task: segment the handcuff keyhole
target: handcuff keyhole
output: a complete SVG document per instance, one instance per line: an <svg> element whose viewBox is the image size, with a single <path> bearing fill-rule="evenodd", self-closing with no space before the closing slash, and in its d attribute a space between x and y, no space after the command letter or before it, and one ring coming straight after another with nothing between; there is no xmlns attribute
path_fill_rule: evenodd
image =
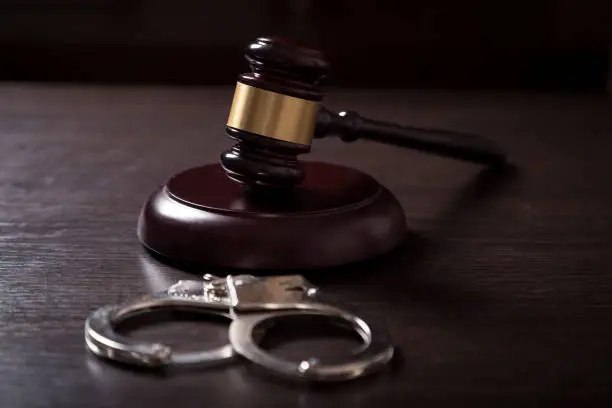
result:
<svg viewBox="0 0 612 408"><path fill-rule="evenodd" d="M298 286L292 286L290 287L285 288L286 291L291 292L300 293L306 295L307 297L311 297L317 294L317 289L312 287Z"/></svg>
<svg viewBox="0 0 612 408"><path fill-rule="evenodd" d="M305 292L305 288L304 287L296 286L291 286L293 287L289 287L285 288L286 291L293 292L303 293Z"/></svg>
<svg viewBox="0 0 612 408"><path fill-rule="evenodd" d="M343 357L348 357L352 355L363 346L363 340L343 319L326 316L306 315L279 316L256 327L255 329L266 328L265 333L260 346L278 357L294 360L314 361L313 356L317 359L323 359Z"/></svg>

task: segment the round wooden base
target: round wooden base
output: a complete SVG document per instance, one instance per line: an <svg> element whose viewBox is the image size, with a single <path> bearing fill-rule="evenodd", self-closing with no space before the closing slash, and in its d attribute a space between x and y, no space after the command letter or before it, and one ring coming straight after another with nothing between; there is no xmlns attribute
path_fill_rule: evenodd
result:
<svg viewBox="0 0 612 408"><path fill-rule="evenodd" d="M218 164L212 164L190 169L176 175L150 197L143 207L138 223L138 238L148 249L177 264L198 267L208 266L247 269L307 269L331 267L362 260L379 255L396 247L405 238L406 228L403 210L393 195L370 176L348 167L316 162L303 162L303 167L306 175L304 181L289 194L253 191L229 179Z"/></svg>

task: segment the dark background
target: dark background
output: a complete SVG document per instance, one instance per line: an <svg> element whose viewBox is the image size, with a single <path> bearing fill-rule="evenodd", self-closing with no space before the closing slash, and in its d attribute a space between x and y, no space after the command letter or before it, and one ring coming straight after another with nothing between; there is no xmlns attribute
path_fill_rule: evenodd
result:
<svg viewBox="0 0 612 408"><path fill-rule="evenodd" d="M387 86L392 87L534 89L605 91L607 85L608 55L612 38L611 2L607 0L546 0L532 1L448 0L372 1L326 0L233 0L213 1L189 0L0 0L0 79L9 80L148 82L200 84L232 84L243 66L242 49L251 40L260 35L282 35L294 38L323 50L333 64L334 73L328 82L340 86Z"/></svg>
<svg viewBox="0 0 612 408"><path fill-rule="evenodd" d="M612 99L605 94L611 36L610 0L509 1L505 0L334 1L80 0L0 0L0 80L76 81L70 84L0 83L0 395L1 408L309 407L612 407L612 186ZM94 358L83 347L83 326L86 316L99 307L163 289L180 279L194 279L194 275L162 264L147 254L134 233L139 213L147 197L174 174L186 168L215 162L234 142L223 133L236 76L246 68L241 49L256 36L282 34L322 48L334 65L331 83L345 88L326 93L327 107L352 110L374 119L481 134L502 146L514 166L502 173L364 140L349 145L333 138L321 140L305 159L346 165L369 174L395 194L404 210L411 235L400 249L370 262L312 273L312 280L326 295L387 326L399 353L395 364L379 375L336 387L313 389L273 381L242 362L212 370L193 370L161 376L120 368ZM158 342L158 336L182 349L184 340L199 349L227 341L227 327L178 322L135 334ZM344 348L327 348L328 343L304 340L286 343L278 352L307 357ZM220 84L227 86L108 86L114 82ZM440 89L544 89L556 92L447 92ZM346 89L351 87L389 86L385 89ZM440 88L434 92L395 88ZM85 87L78 80L104 83ZM228 271L205 270L222 275Z"/></svg>

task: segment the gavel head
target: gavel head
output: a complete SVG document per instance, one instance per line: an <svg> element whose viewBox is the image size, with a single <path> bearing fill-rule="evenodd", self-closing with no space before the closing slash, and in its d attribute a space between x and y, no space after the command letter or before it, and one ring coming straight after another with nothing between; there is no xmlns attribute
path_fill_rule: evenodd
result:
<svg viewBox="0 0 612 408"><path fill-rule="evenodd" d="M323 95L317 84L329 72L329 64L319 51L307 48L282 39L262 37L248 45L245 55L252 72L239 74L225 132L237 142L232 148L222 154L220 162L228 177L251 187L290 188L300 183L304 176L297 159L298 155L308 153L314 135L317 114Z"/></svg>

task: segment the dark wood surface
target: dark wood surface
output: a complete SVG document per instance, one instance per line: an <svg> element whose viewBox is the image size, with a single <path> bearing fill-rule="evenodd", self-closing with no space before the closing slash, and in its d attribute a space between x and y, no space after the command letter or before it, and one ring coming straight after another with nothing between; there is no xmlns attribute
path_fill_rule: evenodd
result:
<svg viewBox="0 0 612 408"><path fill-rule="evenodd" d="M348 165L369 173L398 196L413 234L401 249L378 260L308 275L326 294L367 313L388 326L401 355L390 369L376 376L335 387L298 387L261 376L242 363L212 370L176 372L161 376L123 369L94 359L84 350L82 326L87 315L99 306L163 288L177 279L191 276L152 259L139 244L134 231L141 206L151 192L179 170L217 160L220 152L232 145L222 132L232 96L232 88L106 88L6 84L0 87L0 380L0 407L107 407L298 406L302 407L367 406L609 406L612 381L612 188L611 183L612 117L610 100L590 96L422 93L399 91L341 91L326 98L331 109L354 109L367 116L419 126L431 126L483 133L505 146L517 169L500 175L481 171L478 167L363 141L348 145L336 140L318 140L309 158ZM201 338L202 343L224 340L225 327L189 323L165 325L166 338Z"/></svg>

